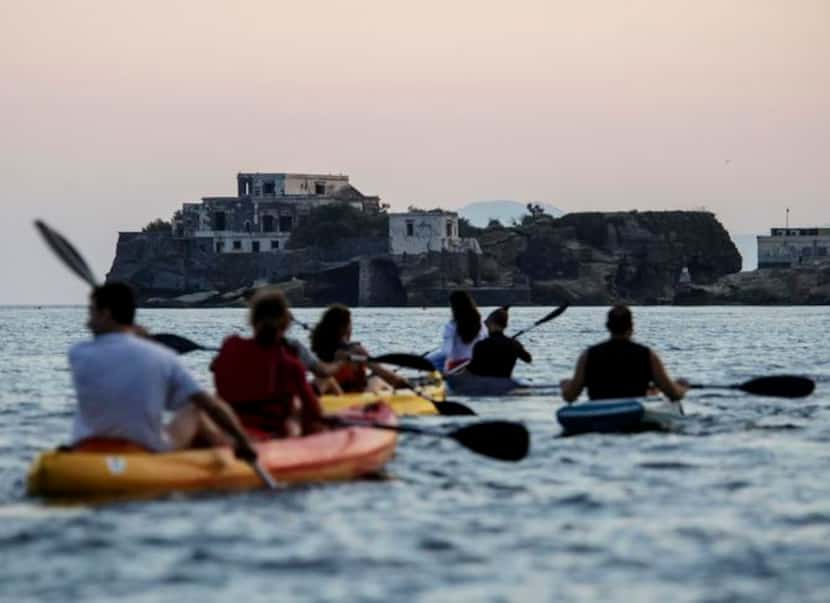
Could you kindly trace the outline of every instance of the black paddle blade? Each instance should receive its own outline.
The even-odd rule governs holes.
[[[35,225],[42,237],[50,248],[72,271],[86,282],[93,288],[97,285],[97,281],[89,266],[80,254],[71,243],[56,231],[52,229],[40,220],[36,220]]]
[[[466,426],[448,434],[452,438],[462,445],[474,452],[496,459],[507,461],[519,461],[526,457],[529,450],[530,438],[528,431],[524,426],[518,423],[505,421],[489,421]]]
[[[201,345],[191,340],[184,337],[169,333],[159,333],[151,336],[153,340],[173,350],[179,354],[186,354],[193,351],[199,350],[214,351],[216,348],[209,348]]]
[[[534,323],[534,327],[545,323],[557,317],[563,313],[569,308],[569,304],[567,303],[557,308],[547,315]]]
[[[428,360],[417,355],[401,353],[392,353],[370,358],[369,361],[379,363],[389,364],[411,369],[431,372],[435,370],[434,365]]]
[[[755,378],[736,387],[742,391],[753,394],[777,397],[796,398],[805,397],[813,393],[815,386],[814,381],[808,378],[798,376],[786,375],[778,375]]]
[[[435,400],[433,403],[438,411],[439,414],[445,416],[476,416],[476,413],[472,409],[465,405],[460,403],[449,401],[440,402]]]

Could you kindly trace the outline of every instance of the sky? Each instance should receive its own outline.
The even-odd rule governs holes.
[[[118,231],[134,230],[204,196],[234,194],[237,171],[346,173],[357,188],[402,210],[411,204],[452,209],[480,200],[546,201],[567,211],[691,209],[708,208],[734,233],[758,233],[783,223],[787,206],[793,225],[830,224],[830,34],[830,3],[826,0],[606,0],[561,1],[371,0],[237,1],[0,0],[0,197],[5,231],[0,240],[0,304],[84,303],[86,287],[52,257],[30,224],[38,216],[73,240],[102,280],[112,263]]]

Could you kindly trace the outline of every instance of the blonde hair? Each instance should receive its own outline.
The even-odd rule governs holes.
[[[250,313],[249,320],[255,331],[255,338],[258,343],[265,346],[272,345],[276,342],[277,332],[286,318],[291,316],[288,302],[282,291],[276,288],[259,289],[249,300]]]

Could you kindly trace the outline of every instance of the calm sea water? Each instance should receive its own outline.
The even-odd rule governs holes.
[[[563,403],[555,395],[467,401],[482,416],[522,420],[532,432],[532,454],[518,465],[478,457],[451,442],[403,436],[387,480],[293,488],[274,494],[263,492],[185,496],[96,507],[56,507],[25,497],[23,476],[38,451],[65,441],[74,403],[64,351],[84,336],[84,308],[4,308],[0,310],[0,598],[7,600],[156,602],[301,601],[826,601],[830,600],[830,414],[830,311],[826,308],[640,308],[635,311],[638,339],[658,349],[672,374],[704,382],[737,382],[759,374],[789,372],[812,375],[818,380],[817,393],[804,400],[783,400],[712,391],[695,393],[684,403],[691,420],[677,433],[561,438],[553,413]],[[561,317],[524,337],[535,363],[518,367],[516,375],[546,382],[568,375],[580,349],[602,337],[603,308],[571,308]],[[354,335],[375,353],[428,350],[436,344],[447,313],[439,309],[357,309]],[[217,344],[225,333],[246,328],[243,310],[141,310],[140,321],[155,331],[172,331],[208,344]],[[545,308],[511,309],[512,326],[518,329],[545,314]],[[208,385],[208,354],[191,354],[184,361]],[[412,418],[418,424],[449,427],[464,419]],[[296,310],[300,319],[313,322],[320,311]]]

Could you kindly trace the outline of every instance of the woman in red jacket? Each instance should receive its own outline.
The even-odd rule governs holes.
[[[211,365],[218,394],[232,406],[248,432],[259,438],[287,437],[312,433],[323,429],[321,405],[305,378],[305,370],[294,349],[285,343],[284,334],[293,319],[283,293],[277,290],[263,290],[252,298],[250,305],[250,322],[254,332],[253,338],[245,338],[235,335],[228,337]]]

